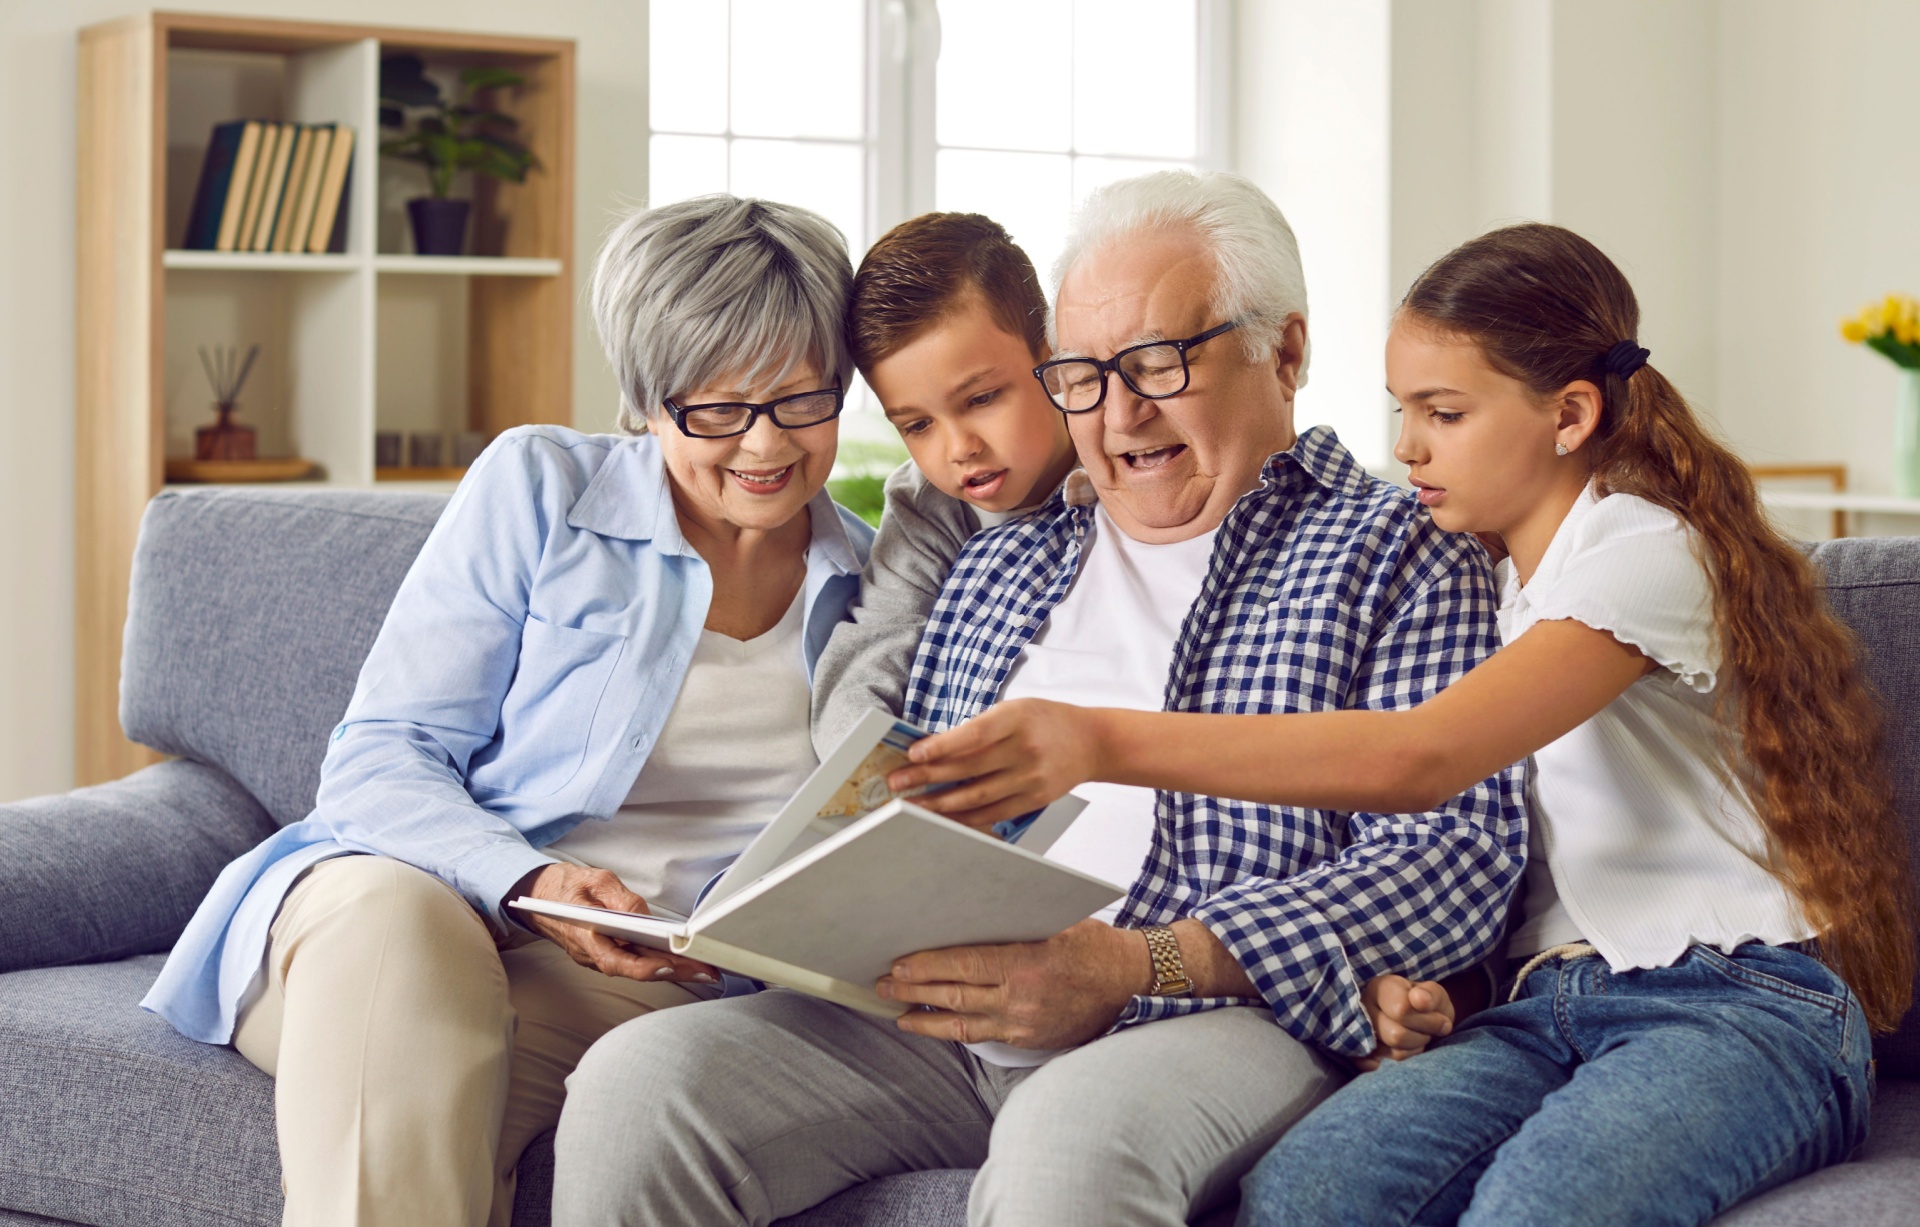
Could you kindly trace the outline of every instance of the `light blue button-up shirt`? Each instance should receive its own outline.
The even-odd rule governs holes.
[[[712,593],[711,571],[681,534],[660,449],[652,437],[589,436],[558,426],[510,430],[489,448],[462,482],[401,585],[326,754],[315,809],[226,867],[199,908],[143,1003],[189,1037],[212,1044],[229,1041],[240,1004],[262,967],[269,927],[285,894],[302,872],[325,858],[350,853],[385,854],[430,871],[461,893],[493,925],[504,930],[503,897],[522,876],[554,860],[540,850],[586,818],[606,819],[618,809],[662,732],[704,624]],[[809,672],[857,588],[872,530],[821,492],[810,503],[812,534],[804,591],[804,639]]]

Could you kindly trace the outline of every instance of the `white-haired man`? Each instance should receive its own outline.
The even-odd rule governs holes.
[[[1507,771],[1426,815],[1337,814],[1105,786],[1052,855],[1133,885],[1116,915],[1092,918],[1043,943],[927,952],[901,960],[879,991],[916,1007],[894,1025],[782,990],[639,1019],[601,1040],[573,1077],[558,1147],[555,1223],[769,1223],[866,1179],[902,1171],[982,1165],[969,1204],[973,1224],[1181,1223],[1229,1196],[1239,1177],[1292,1122],[1340,1083],[1338,1056],[1365,1057],[1375,1046],[1360,989],[1378,974],[1438,977],[1473,963],[1493,942],[1524,857],[1519,774]],[[1054,359],[1036,371],[1067,419],[1084,468],[1048,506],[971,540],[931,614],[902,715],[933,729],[951,727],[1002,698],[1033,696],[1093,705],[1226,712],[1413,706],[1495,650],[1495,593],[1479,548],[1438,532],[1403,491],[1367,477],[1325,428],[1295,435],[1291,406],[1307,361],[1305,298],[1293,236],[1274,204],[1244,179],[1168,172],[1112,185],[1083,208],[1058,270]]]

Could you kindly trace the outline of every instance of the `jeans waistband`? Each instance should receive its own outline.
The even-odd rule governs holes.
[[[1597,949],[1588,942],[1575,942],[1558,945],[1542,951],[1524,960],[1512,959],[1507,962],[1511,985],[1507,999],[1510,1003],[1516,1000],[1528,976],[1547,963],[1598,955]],[[1793,951],[1817,960],[1822,957],[1818,939],[1809,939],[1805,941],[1772,943],[1773,948]]]

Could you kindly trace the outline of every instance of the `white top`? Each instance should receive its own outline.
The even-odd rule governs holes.
[[[810,688],[803,648],[803,598],[798,594],[779,624],[764,634],[746,642],[704,629],[664,728],[620,809],[608,820],[583,822],[544,850],[562,860],[613,870],[632,891],[681,915],[689,914],[701,888],[744,849],[818,765],[809,730]]]
[[[1508,953],[1521,956],[1576,937],[1591,943],[1615,971],[1669,966],[1696,942],[1728,951],[1747,940],[1789,943],[1815,936],[1788,890],[1767,869],[1765,832],[1750,805],[1733,783],[1726,744],[1737,735],[1717,720],[1714,693],[1721,661],[1707,568],[1694,553],[1687,527],[1675,514],[1626,493],[1597,497],[1590,485],[1558,529],[1535,575],[1522,588],[1509,561],[1501,566],[1500,636],[1510,644],[1539,621],[1572,620],[1611,634],[1663,666],[1639,679],[1601,712],[1534,755],[1530,809],[1549,873],[1530,873],[1528,915]]]
[[[1001,700],[1031,697],[1091,706],[1162,710],[1178,633],[1202,586],[1214,546],[1215,532],[1171,544],[1143,544],[1120,530],[1102,508],[1097,508],[1079,569],[1068,591],[1016,661],[1000,694]],[[1135,881],[1149,852],[1156,820],[1156,791],[1142,787],[1089,783],[1072,790],[1089,804],[1048,851],[1048,858],[1126,888]],[[1037,1066],[1055,1054],[994,1043],[969,1046],[983,1059],[1002,1066]],[[1110,922],[1120,906],[1117,902],[1095,915]]]

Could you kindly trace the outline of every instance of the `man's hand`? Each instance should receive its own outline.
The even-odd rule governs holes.
[[[932,784],[967,781],[955,787],[913,798],[914,803],[978,829],[1043,808],[1077,785],[1097,777],[1100,742],[1092,709],[1038,699],[1016,699],[995,705],[957,728],[916,741],[908,752],[913,765],[891,772],[887,784],[896,792]]]
[[[1446,987],[1436,982],[1412,982],[1400,975],[1386,975],[1374,978],[1363,987],[1362,1000],[1376,1035],[1377,1045],[1371,1056],[1353,1062],[1362,1072],[1377,1069],[1383,1060],[1403,1060],[1422,1052],[1432,1040],[1450,1035],[1455,1019],[1455,1007]]]
[[[1021,1048],[1050,1049],[1071,1047],[1101,1035],[1110,1028],[1130,999],[1151,987],[1151,960],[1143,934],[1089,919],[1043,942],[953,948],[917,953],[895,961],[892,974],[876,982],[880,997],[932,1010],[911,1010],[897,1021],[900,1029],[935,1038],[963,1042],[1001,1041]]]
[[[717,982],[714,970],[705,964],[622,942],[592,930],[538,913],[516,912],[517,918],[564,949],[577,963],[609,975],[645,981]],[[646,903],[612,872],[556,862],[525,876],[509,894],[509,899],[525,896],[562,903],[645,914],[651,913]]]

